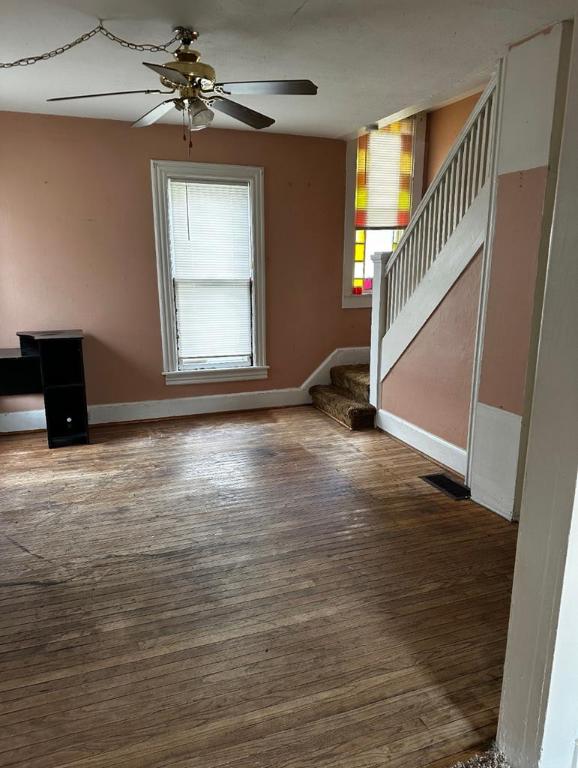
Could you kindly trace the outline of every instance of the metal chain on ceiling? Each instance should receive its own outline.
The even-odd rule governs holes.
[[[0,68],[8,68],[20,66],[28,66],[44,60],[48,60],[64,53],[70,50],[74,47],[89,40],[97,34],[101,34],[110,40],[118,44],[131,50],[153,52],[169,52],[169,46],[177,42],[180,38],[178,32],[172,39],[165,43],[160,45],[148,44],[138,44],[130,42],[119,37],[104,27],[103,23],[99,23],[98,25],[88,32],[83,34],[71,42],[45,53],[38,55],[25,57],[12,62],[0,63]]]

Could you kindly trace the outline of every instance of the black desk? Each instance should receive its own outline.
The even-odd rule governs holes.
[[[0,350],[0,396],[43,393],[47,424],[48,443],[51,448],[69,445],[89,443],[89,439],[82,346],[83,332],[79,330],[60,330],[56,331],[21,331],[17,333],[20,344],[19,348]]]

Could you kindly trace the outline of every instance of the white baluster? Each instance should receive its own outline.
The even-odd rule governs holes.
[[[484,184],[489,175],[489,166],[491,155],[492,127],[493,111],[495,107],[495,93],[494,91],[486,106],[486,111],[487,115],[486,122],[486,132],[484,164]]]
[[[481,133],[482,124],[480,115],[473,126],[474,132],[474,146],[472,162],[472,191],[470,203],[474,200],[478,193],[479,189],[479,165],[480,155]]]
[[[435,257],[436,240],[438,221],[438,198],[439,186],[434,192],[432,196],[432,206],[431,229],[431,246],[428,255],[428,271]]]
[[[456,190],[454,202],[454,227],[456,227],[461,219],[461,203],[463,187],[463,146],[461,146],[456,155]]]
[[[417,233],[417,259],[416,257],[417,266],[418,284],[420,283],[423,276],[423,242],[424,220],[423,215],[418,221],[416,225]]]
[[[471,128],[468,138],[468,154],[467,171],[466,175],[467,181],[466,204],[464,210],[464,214],[468,209],[472,202],[472,194],[473,178],[472,173],[474,166],[474,150],[475,138],[474,131],[476,126],[474,122]]]
[[[436,244],[434,256],[434,260],[436,259],[438,254],[441,249],[442,242],[443,222],[443,198],[445,186],[445,176],[440,179],[440,184],[438,188],[436,197],[438,201],[437,207],[436,240]]]

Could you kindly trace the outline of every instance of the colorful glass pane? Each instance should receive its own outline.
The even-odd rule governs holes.
[[[413,119],[406,119],[366,133],[358,138],[357,155],[355,205],[355,225],[358,229],[377,228],[393,228],[405,225],[407,217],[405,215],[411,208],[411,181],[413,170],[413,153],[414,123]],[[400,191],[408,192],[401,196]]]
[[[414,120],[410,118],[364,134],[358,138],[357,151],[355,202],[355,225],[354,270],[352,288],[355,295],[371,292],[373,281],[373,264],[371,257],[373,253],[394,250],[401,236],[403,228],[408,225],[411,211],[411,187],[413,168]]]

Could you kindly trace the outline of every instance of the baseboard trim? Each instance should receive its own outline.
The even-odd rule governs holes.
[[[96,424],[135,421],[142,421],[193,415],[301,405],[312,402],[308,393],[300,388],[282,389],[219,395],[198,396],[126,403],[105,404],[89,406],[89,423]]]
[[[7,412],[0,413],[0,433],[7,433],[46,430],[46,419],[44,409],[38,409],[38,410]]]
[[[227,394],[197,396],[147,401],[92,405],[88,407],[89,424],[98,424],[151,420],[193,415],[302,405],[312,403],[308,391],[311,386],[329,381],[329,369],[335,365],[369,362],[369,347],[336,348],[299,387]],[[38,410],[0,413],[0,433],[31,431],[47,429],[44,409]]]
[[[415,425],[388,411],[381,409],[376,413],[376,426],[380,429],[401,440],[417,450],[461,475],[465,475],[467,460],[466,450],[447,441]]]

